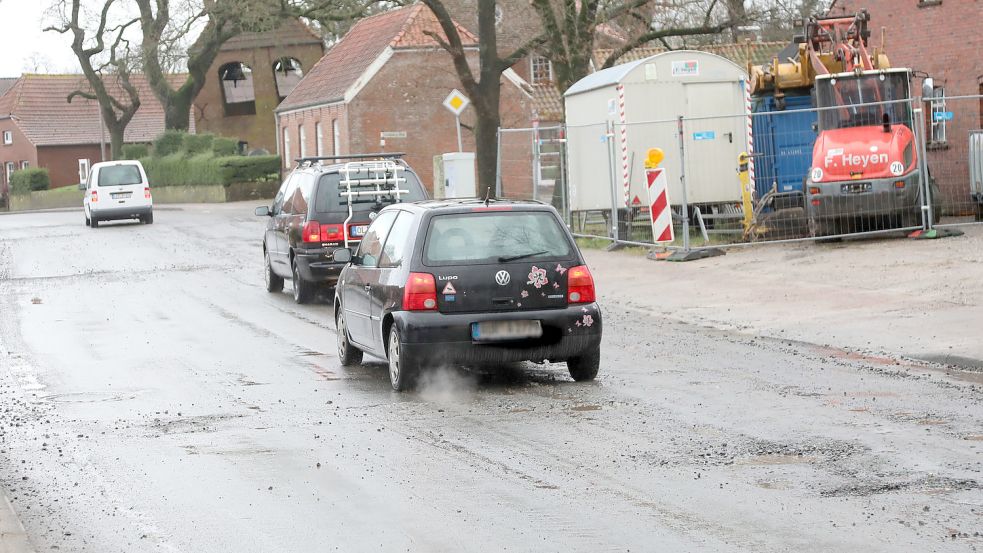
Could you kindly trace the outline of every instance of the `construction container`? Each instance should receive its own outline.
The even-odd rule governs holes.
[[[803,197],[803,187],[811,165],[813,148],[817,134],[813,124],[818,122],[811,95],[786,95],[781,103],[774,96],[769,94],[753,98],[753,137],[755,157],[755,185],[757,198],[761,198],[774,188],[778,195],[778,204],[790,207],[801,205]]]
[[[610,209],[613,201],[618,208],[647,203],[644,161],[648,149],[658,147],[665,152],[665,166],[669,180],[669,200],[672,205],[682,204],[680,149],[677,118],[683,115],[687,199],[690,205],[735,204],[740,201],[741,189],[737,172],[737,155],[747,150],[746,71],[727,59],[706,52],[671,51],[596,72],[575,83],[565,94],[568,154],[567,159],[571,209],[577,211]]]

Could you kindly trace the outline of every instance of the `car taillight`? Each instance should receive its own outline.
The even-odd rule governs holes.
[[[98,195],[96,190],[92,190],[91,193],[91,202],[97,202],[98,200]]]
[[[150,189],[149,187],[145,187],[144,191],[145,197],[145,199],[151,199],[151,194]]]
[[[303,226],[302,239],[305,242],[322,242],[320,224],[316,221],[309,221]]]
[[[595,301],[595,291],[594,282],[591,274],[586,266],[582,265],[570,269],[567,273],[568,277],[568,303],[589,303]]]
[[[435,310],[437,306],[437,298],[435,280],[431,273],[409,273],[409,277],[405,286],[403,300],[403,309],[408,311],[427,310]]]
[[[323,225],[321,227],[322,237],[324,241],[331,242],[336,242],[344,240],[343,225]]]

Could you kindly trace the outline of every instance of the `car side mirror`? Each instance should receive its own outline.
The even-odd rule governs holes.
[[[353,261],[352,253],[349,249],[345,248],[340,248],[333,251],[333,258],[335,262],[345,263],[349,263]]]
[[[267,206],[260,206],[262,207],[257,207],[254,212],[256,216],[271,216],[271,212],[269,207]]]
[[[79,183],[78,188],[80,190],[86,190],[86,183],[82,182],[83,183]]]

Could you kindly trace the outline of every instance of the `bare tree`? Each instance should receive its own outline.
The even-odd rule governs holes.
[[[64,34],[69,33],[73,36],[72,49],[78,59],[90,90],[76,90],[69,94],[66,100],[70,103],[76,96],[98,101],[102,117],[110,136],[112,157],[117,160],[121,156],[125,129],[141,105],[139,94],[134,85],[130,82],[131,54],[129,42],[125,38],[126,30],[139,20],[133,19],[113,25],[110,21],[110,12],[116,0],[106,0],[99,13],[99,21],[90,44],[87,40],[86,32],[81,23],[81,0],[61,0],[58,6],[61,10],[62,26],[52,26],[44,29]],[[106,84],[113,84],[115,89],[112,93]],[[118,98],[113,92],[121,93],[122,98]],[[106,41],[107,36],[111,39],[111,43]]]
[[[495,195],[497,163],[497,131],[501,123],[500,107],[502,74],[544,41],[542,37],[537,37],[504,56],[499,55],[495,23],[495,0],[477,0],[478,36],[479,40],[477,77],[469,62],[468,55],[456,26],[442,0],[421,0],[433,13],[440,24],[444,36],[431,32],[427,33],[452,57],[454,67],[465,93],[470,99],[476,115],[474,133],[476,144],[476,158],[479,195],[491,197]]]

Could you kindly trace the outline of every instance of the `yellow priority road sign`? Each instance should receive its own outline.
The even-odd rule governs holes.
[[[443,102],[443,105],[449,110],[457,116],[459,116],[471,101],[457,89],[453,89]]]

